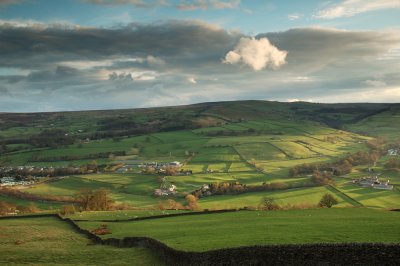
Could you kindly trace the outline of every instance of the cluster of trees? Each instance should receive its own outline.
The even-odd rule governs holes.
[[[317,207],[324,208],[330,208],[334,205],[338,204],[338,202],[336,198],[332,195],[328,193],[327,193],[322,196],[322,197],[317,205],[285,205],[281,205],[276,202],[275,199],[268,197],[263,197],[261,200],[259,205],[259,209],[271,211],[269,210],[293,209],[297,209],[299,208],[303,209],[304,206],[308,208],[313,208]]]
[[[193,195],[189,194],[185,196],[185,201],[186,201],[185,205],[172,199],[169,199],[158,204],[158,209],[163,210],[172,210],[170,209],[177,210],[197,210],[199,209],[198,202],[198,198]]]
[[[67,146],[73,144],[75,141],[75,139],[67,134],[68,133],[63,130],[59,129],[48,129],[44,130],[38,134],[30,136],[28,140],[28,143],[36,147],[46,147],[55,148],[63,146]]]
[[[22,180],[29,179],[33,177],[52,177],[73,175],[86,174],[93,173],[98,171],[98,167],[96,163],[91,163],[76,167],[67,167],[45,168],[33,167],[35,168],[27,167],[22,168],[18,167],[11,167],[13,168],[6,167],[0,168],[0,176],[11,176],[16,177],[17,180]]]
[[[360,151],[353,154],[349,155],[345,158],[337,161],[333,163],[319,164],[304,164],[295,166],[290,169],[289,174],[293,177],[297,176],[313,174],[317,172],[329,172],[334,175],[338,176],[346,174],[351,172],[353,166],[374,163],[380,158],[381,154],[378,151],[374,150],[370,152]]]
[[[313,186],[313,184],[308,184],[306,183],[302,184],[282,183],[284,182],[265,183],[265,182],[260,185],[250,185],[242,184],[238,182],[232,183],[225,182],[223,183],[214,183],[208,185],[209,189],[201,188],[192,192],[191,194],[198,198],[213,195],[239,194],[251,192],[270,191],[283,190],[293,188],[306,187]]]
[[[332,179],[332,174],[333,173],[324,171],[324,172],[317,171],[313,173],[312,178],[312,182],[318,185],[322,185],[333,184],[336,182]]]
[[[84,155],[78,155],[80,156],[74,155],[55,156],[49,157],[34,156],[28,161],[33,162],[53,162],[62,161],[83,160],[93,159],[104,158],[108,158],[111,156],[124,156],[126,155],[126,151],[115,151],[111,152],[106,152],[96,153]]]
[[[76,198],[80,205],[80,209],[84,211],[103,211],[110,210],[114,209],[114,201],[111,199],[109,190],[103,189],[93,190],[89,189],[85,189],[80,192],[76,197]]]
[[[39,211],[38,207],[33,203],[28,204],[30,205],[25,206],[21,205],[17,205],[13,203],[4,201],[0,201],[0,215],[5,215],[14,214],[19,213],[17,214],[30,213],[35,213]]]

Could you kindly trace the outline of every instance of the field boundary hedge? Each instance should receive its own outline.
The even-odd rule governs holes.
[[[0,217],[0,219],[12,219],[54,217],[69,224],[76,232],[84,235],[96,244],[107,245],[121,248],[140,247],[147,248],[157,255],[168,265],[197,265],[201,266],[210,265],[397,265],[399,262],[398,254],[400,251],[400,244],[364,243],[326,244],[327,243],[313,244],[291,244],[247,246],[243,247],[221,249],[202,252],[195,252],[176,250],[157,240],[146,237],[126,237],[121,239],[113,238],[103,239],[89,231],[80,227],[72,220],[68,218],[64,218],[57,214],[43,214],[41,215],[31,215]]]
[[[123,222],[136,221],[145,220],[156,219],[173,217],[182,216],[202,215],[207,214],[213,214],[230,212],[243,211],[248,210],[246,209],[227,209],[225,210],[215,210],[211,211],[207,210],[203,211],[196,211],[192,212],[171,214],[147,216],[143,217],[130,218],[126,219],[105,220],[97,220],[89,219],[91,220],[85,219],[72,219],[76,222],[89,222],[93,221],[102,222]]]

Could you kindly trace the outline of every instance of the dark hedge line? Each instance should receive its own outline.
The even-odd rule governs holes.
[[[226,210],[215,210],[211,211],[207,210],[194,212],[185,212],[173,214],[159,215],[150,216],[133,218],[126,219],[120,220],[122,219],[108,220],[96,220],[78,219],[74,219],[75,222],[86,222],[90,221],[103,222],[119,222],[136,221],[154,219],[166,218],[170,217],[183,216],[200,215],[207,214],[224,213],[229,212],[233,212],[247,210],[245,209],[230,209]]]
[[[111,238],[107,239],[103,239],[87,230],[80,228],[73,220],[54,214],[44,214],[46,215],[2,217],[0,219],[43,217],[56,217],[62,221],[66,222],[74,228],[76,232],[83,234],[97,244],[108,245],[121,248],[138,247],[148,248],[156,254],[168,265],[174,266],[187,265],[205,266],[212,265],[294,265],[399,265],[400,261],[400,244],[364,243],[326,244],[298,244],[255,246],[222,249],[203,252],[187,252],[174,249],[155,239],[144,237],[126,237],[122,239]]]

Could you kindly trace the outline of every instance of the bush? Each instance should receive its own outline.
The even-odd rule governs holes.
[[[338,204],[338,202],[336,198],[335,198],[330,194],[328,193],[324,195],[323,196],[320,201],[318,205],[319,207],[323,208],[325,207],[330,208],[334,205]]]
[[[190,194],[186,196],[185,199],[187,203],[187,205],[186,205],[188,209],[193,210],[197,210],[199,208],[197,204],[197,200],[199,200],[194,196]]]
[[[65,215],[74,214],[75,213],[75,209],[74,205],[63,205],[61,208],[60,213],[61,215]]]
[[[275,204],[275,200],[272,198],[266,197],[262,197],[260,205],[261,205],[261,209],[266,210],[276,210],[280,209],[280,207],[276,202]]]

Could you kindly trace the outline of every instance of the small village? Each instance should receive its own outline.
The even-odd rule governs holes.
[[[0,179],[0,185],[1,187],[10,186],[24,186],[31,185],[35,183],[35,181],[37,181],[41,178],[36,177],[32,180],[29,181],[25,180],[19,180],[15,177],[3,177],[1,178]]]

